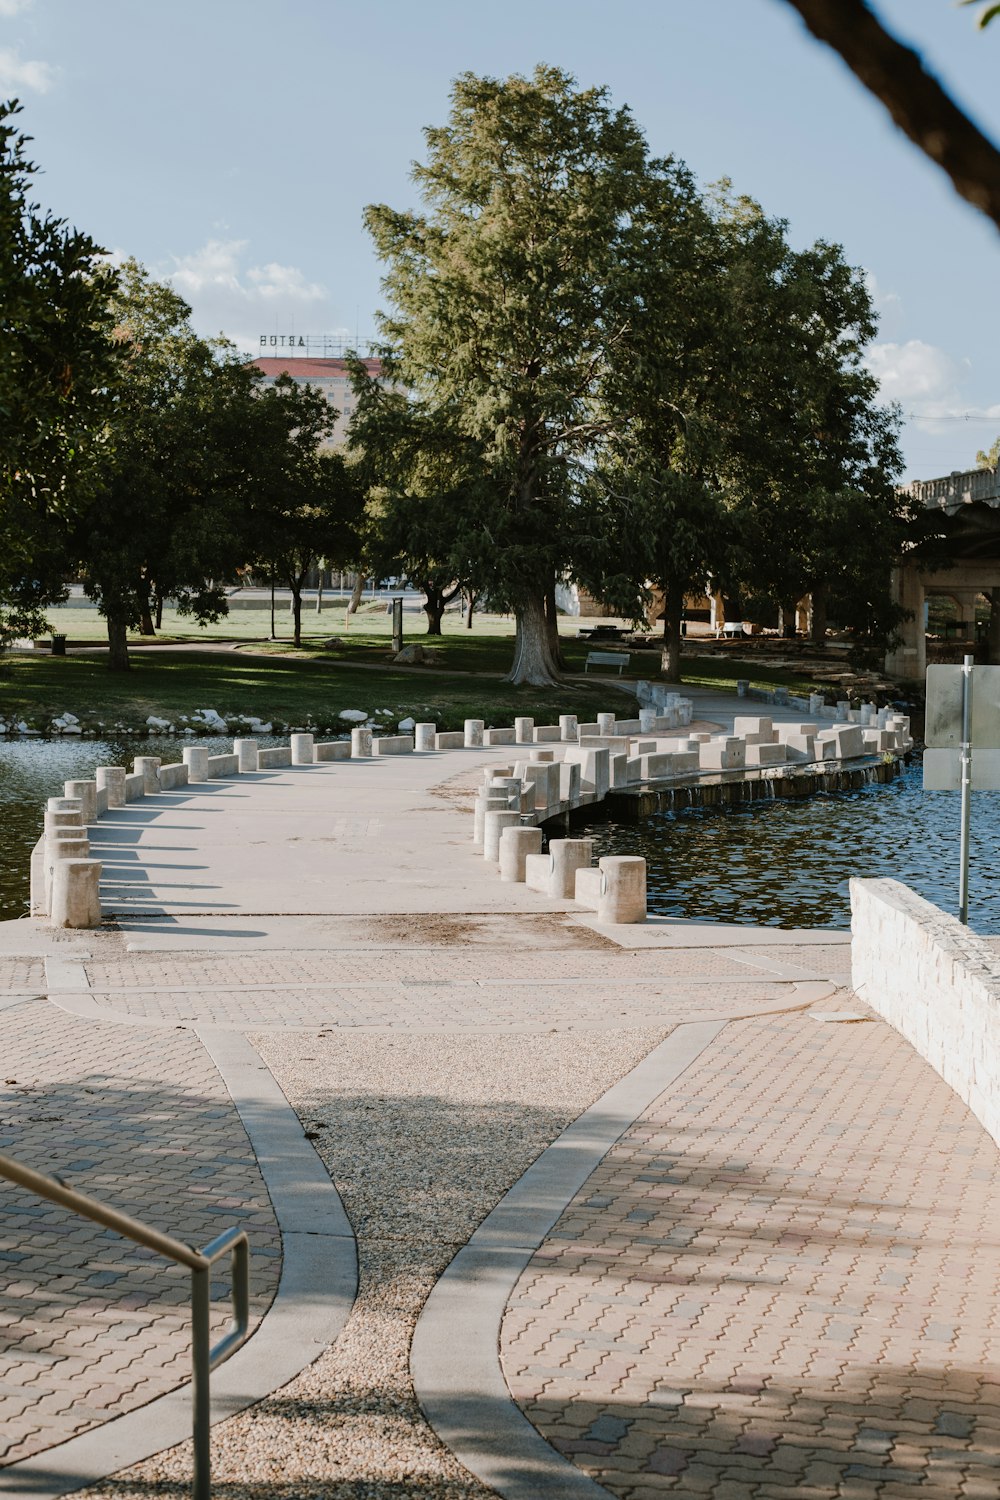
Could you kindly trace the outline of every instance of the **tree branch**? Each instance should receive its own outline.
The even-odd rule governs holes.
[[[836,51],[869,91],[883,103],[897,125],[924,153],[948,174],[957,192],[1000,227],[1000,151],[959,108],[935,78],[925,70],[918,54],[891,35],[862,0],[786,0],[800,15],[811,33]]]

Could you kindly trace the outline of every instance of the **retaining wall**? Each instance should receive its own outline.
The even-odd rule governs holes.
[[[1000,1144],[1000,954],[961,923],[895,879],[854,879],[850,881],[852,914],[852,981],[855,991],[906,1038],[971,1109],[992,1137]]]

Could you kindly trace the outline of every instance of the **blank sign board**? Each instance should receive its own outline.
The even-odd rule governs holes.
[[[959,751],[962,737],[962,667],[955,665],[932,665],[927,668],[926,689],[925,743],[929,748]],[[972,746],[986,749],[1000,749],[1000,666],[975,666],[972,671]]]
[[[927,748],[923,756],[923,789],[927,791],[938,790],[957,791],[961,790],[961,761],[959,749]],[[971,786],[973,790],[1000,790],[1000,750],[974,748],[971,757],[972,763]]]

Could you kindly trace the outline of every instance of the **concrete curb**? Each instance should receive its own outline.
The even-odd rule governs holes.
[[[264,1062],[244,1036],[205,1027],[198,1034],[221,1074],[244,1124],[271,1199],[282,1238],[282,1270],[275,1299],[248,1343],[212,1376],[213,1421],[218,1422],[273,1393],[314,1361],[340,1334],[352,1308],[357,1288],[356,1242],[338,1193],[314,1150],[304,1138],[300,1122]],[[104,1423],[69,1441],[0,1471],[0,1493],[16,1500],[60,1496],[93,1483],[191,1437],[190,1385],[186,1383],[145,1405]],[[49,979],[79,991],[87,983],[79,965],[57,959]]]
[[[505,1500],[596,1500],[611,1494],[552,1448],[512,1401],[499,1358],[500,1328],[505,1308],[520,1275],[569,1202],[618,1139],[653,1101],[696,1060],[727,1023],[681,1023],[650,1055],[568,1127],[519,1179],[452,1261],[431,1292],[415,1329],[410,1364],[417,1398],[431,1426],[464,1466]]]

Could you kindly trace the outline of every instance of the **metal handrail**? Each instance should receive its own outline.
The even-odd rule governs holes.
[[[246,1231],[236,1226],[226,1230],[199,1251],[112,1208],[0,1153],[0,1177],[112,1230],[191,1270],[192,1338],[192,1404],[194,1463],[192,1493],[194,1500],[211,1500],[210,1418],[210,1371],[227,1359],[247,1338],[249,1319],[249,1246]],[[228,1332],[213,1348],[210,1343],[210,1267],[229,1251],[231,1255],[231,1294],[233,1318]]]

